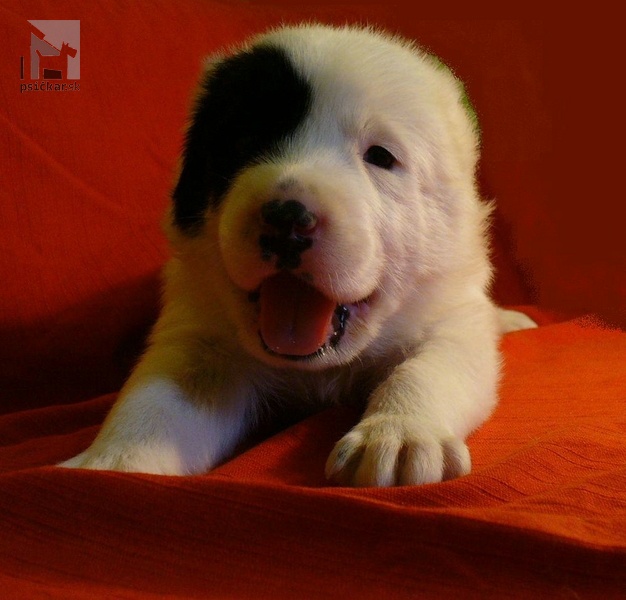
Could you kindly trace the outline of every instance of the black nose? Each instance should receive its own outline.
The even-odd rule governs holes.
[[[270,260],[275,254],[277,258],[276,266],[280,269],[290,269],[297,268],[301,263],[301,253],[313,245],[313,239],[310,237],[317,225],[317,217],[300,202],[296,200],[273,200],[262,205],[260,213],[264,231],[259,238],[259,243],[263,260]]]
[[[311,212],[300,202],[296,200],[289,200],[282,202],[278,200],[273,200],[264,204],[261,208],[261,215],[264,223],[275,228],[281,233],[288,234],[293,230],[299,233],[305,234],[311,231],[316,224],[317,220],[316,216]]]

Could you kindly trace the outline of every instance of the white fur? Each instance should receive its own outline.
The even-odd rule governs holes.
[[[404,42],[367,30],[305,26],[275,30],[264,37],[286,48],[298,69],[315,83],[316,99],[305,125],[297,134],[286,153],[241,171],[217,212],[208,214],[202,233],[191,238],[170,227],[174,255],[167,268],[164,306],[149,348],[93,445],[63,466],[175,474],[204,472],[224,460],[253,424],[258,408],[271,401],[321,406],[360,394],[369,397],[362,420],[335,445],[326,465],[327,476],[347,485],[387,485],[435,482],[469,473],[471,461],[464,439],[489,416],[495,404],[499,370],[498,335],[535,324],[522,314],[497,310],[486,294],[491,275],[485,232],[490,209],[477,196],[474,174],[478,154],[476,133],[462,103],[462,92],[456,79],[435,60]],[[347,330],[336,350],[306,361],[294,362],[267,353],[259,343],[256,309],[246,296],[276,269],[260,258],[257,246],[259,207],[270,198],[297,199],[324,221],[297,271],[336,303],[356,303]],[[399,159],[397,169],[384,170],[363,162],[363,153],[373,144],[385,146]]]

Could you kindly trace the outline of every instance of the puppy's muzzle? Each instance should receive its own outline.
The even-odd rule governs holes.
[[[262,231],[259,237],[259,242],[262,260],[269,261],[276,255],[276,268],[281,269],[294,269],[300,266],[302,253],[313,245],[313,234],[318,224],[318,219],[316,215],[307,209],[305,205],[296,200],[271,200],[261,206],[260,215]]]

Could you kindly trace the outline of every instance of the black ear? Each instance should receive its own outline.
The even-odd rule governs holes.
[[[217,208],[238,172],[263,156],[278,152],[283,142],[291,136],[308,113],[311,100],[311,88],[302,76],[297,72],[286,53],[278,47],[260,45],[213,64],[207,72],[202,82],[184,145],[181,174],[173,192],[174,212],[174,225],[191,235],[202,227],[207,210]]]
[[[209,202],[211,174],[209,139],[211,135],[210,121],[214,118],[211,114],[211,108],[209,82],[211,76],[209,70],[201,83],[199,92],[185,138],[181,170],[178,181],[173,192],[174,224],[183,231],[190,233],[199,228],[203,221],[203,216]]]

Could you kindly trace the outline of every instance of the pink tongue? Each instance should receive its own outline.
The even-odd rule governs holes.
[[[269,349],[278,354],[304,356],[315,353],[329,338],[332,318],[337,304],[300,279],[287,273],[280,273],[265,280],[260,287],[260,331],[263,341]]]

